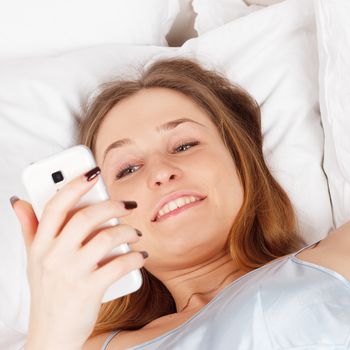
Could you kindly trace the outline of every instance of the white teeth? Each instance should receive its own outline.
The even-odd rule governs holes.
[[[172,201],[168,203],[168,208],[171,210],[177,209],[180,205],[180,203],[178,202]]]
[[[171,211],[183,206],[186,204],[199,200],[200,199],[193,196],[187,196],[185,197],[177,198],[176,200],[168,202],[168,203],[164,205],[160,211],[159,210],[158,217],[160,217],[168,213]]]

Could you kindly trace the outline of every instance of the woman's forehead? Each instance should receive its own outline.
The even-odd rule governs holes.
[[[117,115],[118,119],[116,122],[129,126],[133,121],[153,123],[157,123],[168,118],[172,115],[190,112],[194,112],[196,116],[198,114],[203,114],[197,111],[202,109],[196,104],[192,98],[178,91],[164,88],[152,88],[148,89],[143,89],[138,92],[137,93],[122,100],[113,107],[106,115]]]
[[[97,157],[101,158],[106,149],[111,143],[119,140],[132,139],[142,135],[149,133],[150,137],[154,132],[162,132],[176,127],[181,128],[201,127],[202,128],[213,128],[214,126],[209,117],[192,99],[187,97],[181,93],[169,89],[159,88],[141,90],[136,94],[121,101],[112,108],[105,116],[98,131],[96,142],[96,151],[100,153]]]

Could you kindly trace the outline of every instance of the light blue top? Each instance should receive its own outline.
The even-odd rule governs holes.
[[[350,282],[337,272],[321,266],[301,260],[295,255],[318,242],[308,245],[296,252],[274,261],[250,272],[237,279],[220,291],[213,299],[182,325],[154,339],[130,348],[134,350],[138,349],[147,350],[155,349],[168,350],[279,350],[350,350]],[[109,342],[119,331],[111,332],[101,350],[105,350]]]

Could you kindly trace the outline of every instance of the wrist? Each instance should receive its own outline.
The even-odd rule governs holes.
[[[29,336],[25,345],[24,350],[41,350],[45,349],[56,350],[63,350],[61,349],[68,350],[83,350],[83,346],[70,346],[66,344],[58,344],[58,343],[51,340],[44,339],[44,337],[34,338],[30,337]]]
[[[79,344],[74,344],[65,342],[66,338],[62,335],[59,336],[53,332],[55,328],[49,322],[40,320],[32,315],[31,314],[28,332],[27,339],[24,350],[41,350],[45,349],[56,350],[82,350],[83,346]]]
[[[68,350],[81,350],[84,348],[80,347],[69,347],[55,344],[43,343],[42,342],[38,343],[29,342],[25,344],[24,350],[41,350],[45,349],[56,350],[63,350],[61,349]]]

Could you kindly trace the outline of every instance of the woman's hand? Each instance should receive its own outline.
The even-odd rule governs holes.
[[[107,288],[113,283],[131,271],[140,268],[144,265],[144,259],[142,253],[134,251],[119,256],[101,266],[97,263],[115,247],[123,243],[133,243],[139,240],[136,230],[130,226],[121,224],[103,229],[86,243],[84,241],[98,226],[112,218],[124,216],[128,214],[130,210],[125,209],[122,201],[108,200],[77,210],[69,218],[68,214],[83,195],[91,189],[97,181],[97,177],[88,182],[85,176],[81,175],[68,183],[52,197],[45,207],[39,224],[30,203],[20,200],[16,201],[13,206],[22,228],[28,258],[27,271],[31,294],[30,318],[28,339],[26,349],[30,350],[45,349],[81,349],[91,333],[96,322],[103,295]]]

